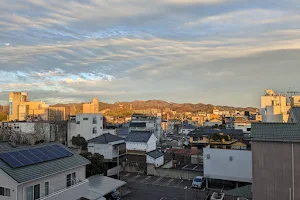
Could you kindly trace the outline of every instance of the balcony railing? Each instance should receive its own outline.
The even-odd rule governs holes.
[[[89,182],[86,178],[86,180],[78,182],[78,183],[69,187],[53,192],[46,196],[40,198],[39,200],[49,200],[68,199],[78,199],[88,194],[89,186]]]

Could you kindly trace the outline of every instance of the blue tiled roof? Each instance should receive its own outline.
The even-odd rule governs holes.
[[[114,142],[123,140],[124,139],[115,135],[113,135],[109,133],[105,133],[97,137],[87,141],[89,143],[107,144],[111,142]]]

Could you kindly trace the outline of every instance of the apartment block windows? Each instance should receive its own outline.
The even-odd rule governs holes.
[[[10,189],[2,187],[0,187],[0,196],[3,196],[10,197]]]

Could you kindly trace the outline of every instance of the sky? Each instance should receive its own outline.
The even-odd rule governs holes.
[[[92,97],[98,96],[100,101],[108,102],[157,99],[173,102],[209,103],[217,105],[248,106],[259,106],[260,97],[268,87],[281,92],[289,88],[300,88],[299,78],[300,72],[300,0],[154,0],[86,0],[82,1],[56,0],[0,0],[0,104],[8,104],[8,91],[27,91],[31,100],[42,100],[51,104],[90,101]]]

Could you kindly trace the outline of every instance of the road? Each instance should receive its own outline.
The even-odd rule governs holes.
[[[199,189],[195,189],[190,187],[192,182],[188,180],[184,180],[168,178],[150,176],[142,175],[134,173],[121,173],[121,179],[127,182],[126,187],[130,189],[132,192],[131,194],[121,199],[128,200],[140,200],[138,199],[147,200],[204,200],[207,194],[206,192]],[[188,188],[185,190],[185,186]]]

